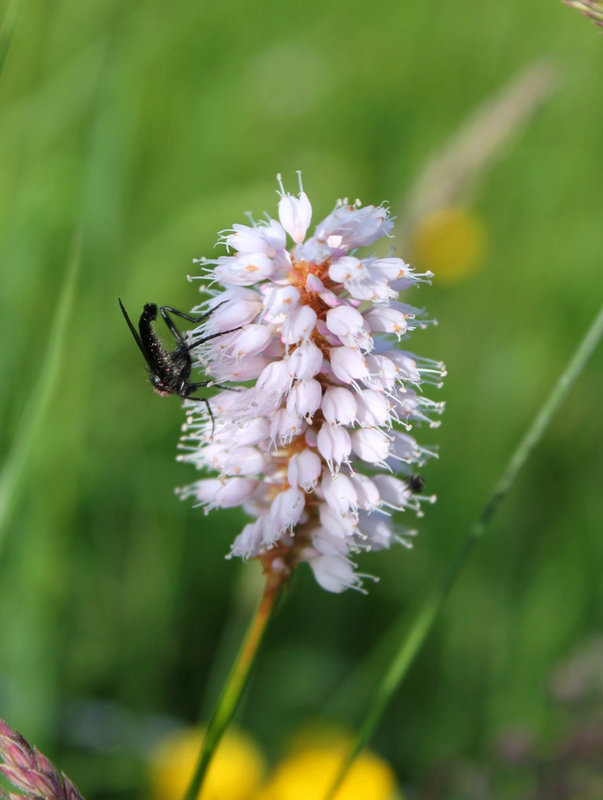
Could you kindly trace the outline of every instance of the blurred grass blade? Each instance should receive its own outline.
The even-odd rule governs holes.
[[[73,302],[75,283],[80,261],[81,249],[81,234],[77,232],[72,242],[71,251],[49,337],[47,349],[38,379],[25,406],[11,449],[0,473],[0,553],[4,544],[7,524],[15,505],[28,462],[34,440],[44,419],[48,405],[55,388],[60,369],[65,343],[67,324]]]
[[[418,220],[435,209],[459,203],[466,203],[481,185],[488,172],[504,155],[534,114],[551,95],[557,84],[556,67],[546,59],[537,59],[521,70],[496,93],[482,102],[444,144],[437,148],[426,161],[414,183],[406,193],[404,205],[398,212],[397,235],[402,242],[406,239]]]
[[[18,18],[22,5],[22,0],[10,0],[3,19],[0,31],[0,73],[2,72],[13,38]]]
[[[431,589],[404,631],[399,647],[375,693],[371,706],[360,728],[359,733],[338,775],[325,800],[332,800],[345,775],[356,757],[373,733],[386,706],[404,678],[431,629],[447,597],[476,543],[482,537],[487,525],[502,502],[553,416],[564,400],[603,335],[603,306],[562,374],[514,452],[502,476],[482,510],[460,550],[442,580]]]

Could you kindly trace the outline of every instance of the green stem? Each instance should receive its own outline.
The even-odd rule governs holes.
[[[240,650],[223,689],[215,711],[208,725],[194,774],[183,800],[196,800],[209,765],[222,737],[232,718],[239,703],[248,679],[250,671],[283,583],[283,579],[269,572],[263,594],[258,609],[251,622]]]
[[[389,701],[401,683],[428,635],[446,599],[475,545],[481,539],[489,522],[505,497],[547,426],[582,370],[603,334],[603,306],[562,374],[512,455],[506,468],[470,531],[468,536],[442,580],[431,589],[403,635],[401,645],[379,686],[370,709],[361,726],[358,735],[325,799],[332,800],[351,765],[362,748],[372,735]]]

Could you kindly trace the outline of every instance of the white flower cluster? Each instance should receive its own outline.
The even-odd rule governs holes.
[[[209,509],[240,506],[253,517],[233,543],[231,555],[261,559],[266,569],[289,572],[298,562],[309,562],[318,583],[329,592],[362,585],[350,553],[388,548],[395,540],[409,545],[410,530],[395,528],[391,512],[409,508],[419,511],[420,501],[413,478],[413,465],[420,465],[431,454],[408,433],[415,421],[429,421],[444,408],[419,392],[424,383],[439,385],[445,372],[441,363],[423,359],[395,346],[415,328],[425,326],[420,310],[397,300],[400,291],[430,279],[431,273],[417,274],[400,257],[361,257],[357,251],[390,234],[393,223],[386,208],[341,202],[317,227],[313,235],[306,239],[313,209],[301,185],[298,198],[284,191],[279,175],[280,195],[278,218],[234,227],[220,237],[229,254],[202,261],[214,282],[225,288],[194,310],[212,314],[191,336],[197,338],[223,332],[195,349],[201,368],[216,384],[228,387],[211,399],[212,421],[201,404],[188,402],[180,459],[219,473],[217,477],[202,479],[178,492]]]

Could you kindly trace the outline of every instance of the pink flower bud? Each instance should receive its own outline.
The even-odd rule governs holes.
[[[322,281],[313,273],[309,273],[306,278],[306,289],[310,292],[318,294],[324,291],[324,285]]]
[[[367,476],[360,473],[356,473],[350,477],[357,495],[357,504],[360,509],[373,510],[379,507],[381,502],[378,488],[374,482]]]
[[[318,374],[322,366],[323,358],[321,350],[312,342],[308,341],[297,347],[289,357],[287,364],[289,375],[299,380],[303,380],[312,378]]]
[[[354,517],[350,514],[341,515],[327,505],[322,504],[319,511],[320,517],[320,522],[323,528],[331,534],[340,538],[350,537],[353,534],[356,524]]]
[[[342,343],[347,346],[367,350],[372,348],[372,339],[369,331],[362,314],[353,307],[345,305],[341,305],[331,309],[327,312],[326,321],[327,326],[330,331],[339,338]]]
[[[344,538],[340,535],[334,534],[324,528],[320,528],[312,533],[312,547],[319,553],[312,553],[312,558],[319,554],[328,555],[346,556],[348,552],[348,545]]]
[[[385,208],[372,206],[361,207],[346,205],[339,206],[317,227],[315,236],[320,239],[327,239],[334,236],[338,239],[336,248],[349,250],[370,245],[379,238],[390,233],[393,226],[392,220],[388,218],[388,213]]]
[[[296,344],[303,340],[307,340],[313,332],[317,318],[316,312],[309,306],[302,305],[292,311],[285,320],[282,327],[282,338],[286,345]]]
[[[337,472],[343,462],[348,460],[352,447],[350,435],[345,427],[337,425],[331,425],[325,422],[321,427],[317,436],[317,447],[332,472]]]
[[[256,481],[250,479],[233,477],[226,479],[204,479],[197,482],[194,486],[194,493],[198,501],[203,504],[207,504],[211,508],[227,508],[239,505],[250,497],[257,485]]]
[[[237,224],[233,225],[233,233],[226,237],[224,241],[228,247],[240,253],[260,251],[271,257],[286,247],[286,235],[281,225],[275,219],[266,224],[262,223],[256,227]]]
[[[368,379],[364,381],[367,387],[379,391],[391,390],[396,386],[397,372],[396,367],[391,360],[382,355],[375,354],[371,354],[366,356],[366,361],[370,375]]]
[[[366,536],[370,543],[371,548],[377,550],[386,549],[390,547],[393,537],[392,523],[390,519],[382,514],[375,513],[369,514],[362,510],[359,514],[358,526],[361,532]]]
[[[296,287],[288,285],[283,287],[279,286],[266,286],[263,291],[264,297],[264,308],[266,320],[277,322],[299,305],[300,293]]]
[[[366,360],[358,350],[347,347],[334,347],[330,349],[330,355],[331,367],[335,376],[344,383],[350,384],[358,380],[364,380],[369,374]]]
[[[351,425],[356,421],[357,405],[355,397],[353,393],[344,387],[329,387],[322,398],[322,409],[325,420],[330,423],[338,423],[344,425]]]
[[[357,493],[350,479],[346,476],[340,473],[333,475],[328,471],[324,471],[321,483],[321,486],[325,499],[331,508],[341,515],[345,514],[349,511],[357,506]]]
[[[306,423],[298,414],[290,412],[286,409],[280,409],[273,415],[270,427],[270,439],[278,444],[285,444],[290,443],[293,439],[305,431]]]
[[[264,544],[264,531],[265,517],[260,517],[252,523],[245,525],[242,531],[236,538],[233,544],[230,552],[230,556],[237,556],[246,559],[252,558],[258,555]]]
[[[320,458],[313,450],[305,449],[293,456],[289,462],[287,475],[288,481],[292,486],[301,488],[306,492],[312,491],[317,483],[322,471],[322,464]]]
[[[274,272],[274,261],[262,252],[253,252],[251,253],[243,253],[236,257],[226,256],[218,258],[215,274],[218,279],[231,285],[248,286],[256,283],[269,277]]]
[[[229,349],[235,358],[239,359],[260,353],[263,351],[272,339],[274,334],[272,326],[268,325],[251,324],[235,334],[230,343]]]
[[[380,273],[383,278],[389,282],[398,280],[409,273],[410,267],[401,258],[389,257],[388,258],[374,259],[370,261],[370,269],[372,273]]]
[[[386,433],[377,428],[362,428],[352,432],[351,438],[353,451],[363,461],[372,464],[384,464],[389,455],[390,445],[390,440]]]
[[[230,291],[224,302],[215,307],[208,321],[207,329],[210,333],[229,330],[246,325],[253,321],[262,309],[262,303],[259,294],[253,290],[237,288]]]
[[[270,526],[276,534],[271,542],[264,542],[270,544],[279,539],[281,533],[285,530],[291,530],[298,522],[303,512],[305,504],[304,493],[298,488],[292,487],[280,493],[276,496],[271,505],[269,515]]]
[[[334,281],[338,283],[344,284],[350,281],[354,281],[363,280],[366,275],[366,270],[362,261],[356,257],[350,256],[345,256],[333,262],[329,268],[329,277]]]
[[[305,418],[310,422],[314,414],[321,405],[322,397],[322,388],[320,383],[314,379],[299,381],[294,383],[287,397],[287,410]]]
[[[299,243],[303,241],[310,223],[312,214],[312,208],[309,199],[305,193],[301,192],[298,199],[288,194],[284,194],[279,201],[279,218],[283,227],[295,242]]]
[[[392,333],[400,337],[406,332],[408,325],[406,317],[403,313],[395,309],[386,306],[378,307],[365,313],[364,318],[373,332],[379,332]]]
[[[391,414],[392,404],[388,397],[383,391],[379,392],[371,389],[363,389],[356,395],[357,413],[358,422],[363,426],[376,427],[389,427],[391,420]]]
[[[280,361],[276,361],[268,364],[259,376],[256,383],[256,390],[265,394],[277,397],[282,396],[291,384],[291,377],[286,362]]]
[[[380,493],[380,497],[384,504],[393,508],[402,509],[406,506],[411,493],[407,484],[391,475],[376,475],[373,479]]]
[[[358,576],[354,572],[354,565],[350,560],[344,557],[336,555],[319,555],[309,560],[309,562],[316,580],[321,587],[328,591],[336,593],[340,593],[348,588],[359,587],[360,583]]]

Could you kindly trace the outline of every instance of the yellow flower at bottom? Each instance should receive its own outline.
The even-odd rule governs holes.
[[[340,742],[311,747],[294,752],[277,766],[270,779],[258,796],[258,800],[322,800],[334,780],[346,754],[348,746],[348,742]],[[335,796],[335,800],[392,800],[401,796],[396,793],[396,781],[394,773],[387,763],[372,753],[365,751],[358,756]]]
[[[424,215],[418,222],[412,234],[413,263],[422,269],[429,269],[435,273],[435,283],[461,281],[473,274],[481,265],[485,257],[487,236],[484,225],[476,215],[463,208],[451,206],[437,209]]]
[[[240,732],[230,730],[223,738],[208,769],[199,800],[247,800],[252,797],[262,777],[264,769],[263,757],[251,739]],[[181,800],[187,788],[200,752],[204,732],[198,729],[187,729],[170,734],[164,738],[151,756],[151,795],[156,800]]]

